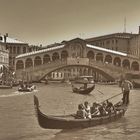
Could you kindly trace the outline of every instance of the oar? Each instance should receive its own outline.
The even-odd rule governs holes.
[[[102,103],[106,101],[107,100],[109,100],[118,96],[124,93],[121,93],[123,92],[120,93],[109,98],[101,102]]]
[[[103,95],[104,95],[104,93],[98,90],[97,91]]]

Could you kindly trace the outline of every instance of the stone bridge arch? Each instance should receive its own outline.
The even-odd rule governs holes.
[[[93,66],[85,65],[80,65],[76,64],[78,65],[75,64],[73,65],[63,65],[56,68],[57,67],[53,68],[49,69],[50,70],[47,69],[42,71],[42,74],[40,78],[39,77],[39,81],[43,79],[48,75],[53,72],[59,70],[66,68],[79,67],[84,67],[89,68],[94,70],[92,71],[95,71],[102,75],[102,76],[110,81],[115,81],[115,78],[111,75],[108,73],[107,73],[103,70],[99,68]]]

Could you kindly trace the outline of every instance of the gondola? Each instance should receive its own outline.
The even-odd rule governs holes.
[[[0,89],[11,89],[12,87],[13,86],[7,85],[0,85]]]
[[[132,82],[133,84],[133,88],[140,88],[140,74],[139,73],[135,74],[130,73],[126,73],[125,75],[126,79]]]
[[[34,103],[35,107],[36,115],[38,119],[39,126],[45,129],[67,129],[84,128],[91,127],[107,123],[115,121],[119,119],[124,116],[125,113],[127,109],[127,106],[125,105],[119,105],[119,107],[116,103],[116,113],[113,113],[109,115],[104,116],[100,116],[89,119],[76,119],[75,116],[77,115],[73,114],[69,115],[53,116],[46,115],[41,112],[39,108],[39,103],[38,99],[34,94]]]
[[[99,82],[96,84],[101,85],[116,85],[118,83],[116,82]]]
[[[89,94],[93,89],[94,91],[95,85],[94,83],[92,86],[85,89],[84,88],[80,88],[74,87],[72,84],[72,89],[74,93],[82,94],[86,94],[84,95]]]
[[[135,80],[132,81],[133,85],[133,88],[140,88],[140,80],[135,79]]]
[[[23,88],[19,87],[18,90],[20,92],[31,92],[36,89],[36,86],[34,85],[32,86],[27,88]]]

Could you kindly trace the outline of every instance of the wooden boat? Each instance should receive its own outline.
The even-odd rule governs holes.
[[[34,102],[37,118],[38,118],[38,122],[40,126],[41,127],[45,129],[67,129],[84,128],[91,127],[103,124],[112,122],[117,120],[121,118],[125,113],[127,109],[127,107],[126,105],[122,105],[117,107],[117,103],[116,106],[116,113],[113,113],[109,115],[104,116],[100,116],[89,119],[76,119],[75,116],[77,115],[73,114],[69,115],[53,116],[46,115],[41,112],[39,108],[39,103],[38,99],[34,94]]]
[[[133,79],[132,81],[134,89],[135,88],[140,88],[140,80],[138,79]]]
[[[116,82],[99,82],[96,84],[103,85],[116,85],[118,83]]]
[[[140,74],[139,73],[135,74],[130,73],[126,73],[125,78],[126,76],[126,80],[127,79],[133,83],[133,88],[140,88]]]
[[[36,86],[35,85],[31,85],[33,86],[27,88],[23,88],[19,87],[18,90],[20,92],[32,92],[35,88],[36,90]]]
[[[83,88],[77,88],[72,85],[72,89],[74,93],[82,94],[86,94],[84,95],[89,94],[93,89],[94,91],[95,85],[94,83],[92,86],[85,89]]]
[[[0,85],[0,89],[11,89],[12,87],[13,86],[7,85]]]

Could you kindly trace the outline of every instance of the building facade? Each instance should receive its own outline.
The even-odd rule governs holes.
[[[116,51],[123,52],[128,54],[132,53],[130,51],[130,44],[131,38],[132,38],[137,34],[125,33],[116,33],[112,34],[106,35],[98,37],[97,37],[86,39],[87,42],[93,45],[101,47],[108,49],[114,50]]]
[[[134,56],[138,56],[140,59],[140,34],[135,35],[133,38],[130,39],[130,48],[129,46],[131,54]]]
[[[9,50],[9,64],[10,68],[14,69],[13,68],[15,63],[15,57],[18,55],[29,52],[38,50],[38,47],[36,46],[29,46],[29,44],[24,42],[20,41],[19,40],[8,37],[8,34],[4,35],[0,35],[0,43],[4,45],[7,50]]]
[[[139,25],[139,30],[137,34],[127,33],[116,33],[102,36],[86,39],[87,42],[93,45],[94,45],[105,48],[118,51],[126,53],[140,58],[140,27]]]
[[[10,51],[6,50],[6,46],[2,43],[0,43],[0,73],[3,73],[6,67],[7,68],[9,65],[9,52]]]

